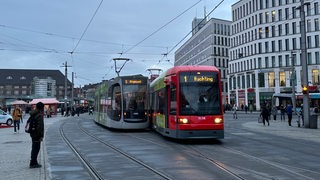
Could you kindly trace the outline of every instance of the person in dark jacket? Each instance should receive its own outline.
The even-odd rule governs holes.
[[[288,125],[291,126],[292,117],[293,109],[291,104],[288,104],[287,109],[286,107],[286,111],[288,118]]]
[[[265,125],[265,121],[267,121],[269,127],[269,111],[267,107],[265,106],[263,106],[261,112],[260,116],[261,116],[263,120],[263,124]]]
[[[42,102],[38,102],[36,105],[36,109],[30,112],[30,118],[33,118],[33,127],[34,129],[30,134],[32,141],[31,158],[29,167],[32,168],[39,168],[41,167],[41,163],[40,165],[37,160],[38,154],[40,150],[41,141],[43,140],[44,134],[44,122],[43,117],[44,109],[44,105]]]

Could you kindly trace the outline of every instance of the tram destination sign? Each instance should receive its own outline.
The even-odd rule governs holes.
[[[144,80],[140,79],[124,79],[124,84],[129,85],[134,85],[145,84],[146,82]]]
[[[217,82],[217,75],[216,73],[202,72],[190,72],[186,73],[181,73],[180,76],[180,82],[184,83],[191,82],[204,82],[213,83]]]

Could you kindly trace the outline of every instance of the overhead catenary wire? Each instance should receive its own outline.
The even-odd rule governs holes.
[[[81,36],[73,50],[70,52],[71,54],[76,50],[82,39],[88,29],[94,18],[101,6],[103,2],[103,0],[101,0],[93,15],[90,20]]]
[[[221,4],[225,1],[223,0],[222,0],[206,15],[193,29],[185,36],[174,46],[169,50],[167,54],[169,54],[182,42],[193,32],[193,30],[197,28],[201,23],[207,19],[207,17],[209,17]]]
[[[175,17],[171,20],[162,26],[152,33],[146,37],[130,48],[123,52],[123,54],[124,54],[130,51],[136,47],[149,38],[158,32],[165,27],[178,18],[184,14],[192,8],[201,2],[203,0],[200,0],[194,4],[190,7],[185,10],[177,16]]]

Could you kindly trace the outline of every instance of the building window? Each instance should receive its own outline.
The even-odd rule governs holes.
[[[8,80],[12,80],[14,78],[11,76],[7,76],[6,79]]]
[[[307,48],[311,48],[312,46],[312,45],[311,42],[312,44],[311,37],[311,36],[307,36]]]
[[[241,77],[242,81],[241,85],[242,83],[242,89],[243,89],[247,88],[245,86],[245,76],[241,76],[242,78]]]
[[[319,19],[317,17],[315,20],[314,18],[315,31],[319,31]]]
[[[262,39],[262,35],[263,31],[262,28],[259,28],[259,39]]]
[[[289,39],[285,39],[285,45],[286,51],[289,51],[290,50],[289,43]]]
[[[271,36],[274,37],[275,37],[275,26],[272,26],[271,29],[272,33],[271,31]]]
[[[27,95],[27,91],[26,90],[22,90],[21,93],[23,95]]]
[[[273,68],[276,67],[275,56],[270,57],[272,58],[272,66]]]
[[[318,64],[319,66],[320,62],[319,51],[315,52],[315,58],[316,64]]]
[[[306,4],[307,8],[307,16],[311,16],[311,4]]]
[[[297,49],[297,45],[296,38],[293,38],[292,41],[293,50],[296,50]]]
[[[312,55],[309,51],[309,53],[307,53],[307,61],[309,65],[312,64]]]
[[[319,7],[318,2],[315,2],[314,5],[314,9],[315,15],[319,15]]]
[[[265,52],[268,53],[269,52],[269,48],[268,41],[266,41],[265,44]]]
[[[279,76],[280,80],[279,78],[280,82],[280,86],[282,87],[286,85],[286,83],[285,72],[279,72]]]
[[[256,82],[255,79],[255,74],[252,74],[252,88],[255,88],[256,87],[255,82]]]
[[[7,90],[6,93],[6,95],[12,95],[12,94],[11,90]]]
[[[289,8],[285,8],[285,19],[288,20],[289,18]]]
[[[268,57],[265,57],[265,67],[268,68],[269,68],[269,61]]]
[[[272,17],[271,15],[272,19],[272,22],[275,22],[276,11],[274,9],[271,13]]]
[[[281,36],[282,34],[282,25],[280,25],[282,24],[278,25],[278,34],[279,32],[278,36]]]
[[[285,55],[286,67],[289,67],[290,65],[290,59],[289,55]]]
[[[280,53],[282,50],[282,40],[278,40],[278,47]]]
[[[279,68],[280,67],[284,66],[281,64],[283,64],[282,61],[282,56],[280,54],[278,57],[279,64]]]
[[[293,61],[294,65],[297,65],[297,55],[296,54],[292,54]]]
[[[296,7],[292,7],[292,18],[295,19],[296,17]]]
[[[319,85],[320,79],[320,73],[318,69],[313,69],[312,72],[312,83],[315,85]]]
[[[282,21],[282,9],[279,9],[278,12],[278,21]]]
[[[297,26],[296,28],[297,24],[298,23],[294,22],[292,24],[292,34],[297,34],[297,28],[296,30]]]
[[[246,76],[247,82],[247,88],[251,87],[250,82],[250,75],[247,74]]]
[[[315,47],[318,48],[319,46],[319,35],[315,35]]]
[[[289,23],[286,23],[285,26],[285,35],[289,35]]]
[[[270,51],[275,52],[275,41],[271,41],[271,48],[272,50]]]
[[[262,64],[260,56],[258,59],[258,68],[261,69],[262,68]]]
[[[265,87],[264,74],[265,73],[259,73],[258,76],[258,83],[259,87]]]
[[[311,20],[309,18],[307,21],[307,32],[311,32],[311,26],[312,28]]]
[[[268,75],[268,83],[269,87],[275,87],[275,73],[273,72],[269,72]]]

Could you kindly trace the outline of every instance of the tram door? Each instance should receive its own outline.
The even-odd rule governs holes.
[[[177,125],[176,119],[177,107],[176,90],[176,86],[173,84],[169,85],[171,86],[167,86],[167,90],[168,98],[167,102],[168,102],[168,108],[167,118],[165,119],[169,120],[167,122],[167,127],[171,129],[176,129],[176,123]]]

